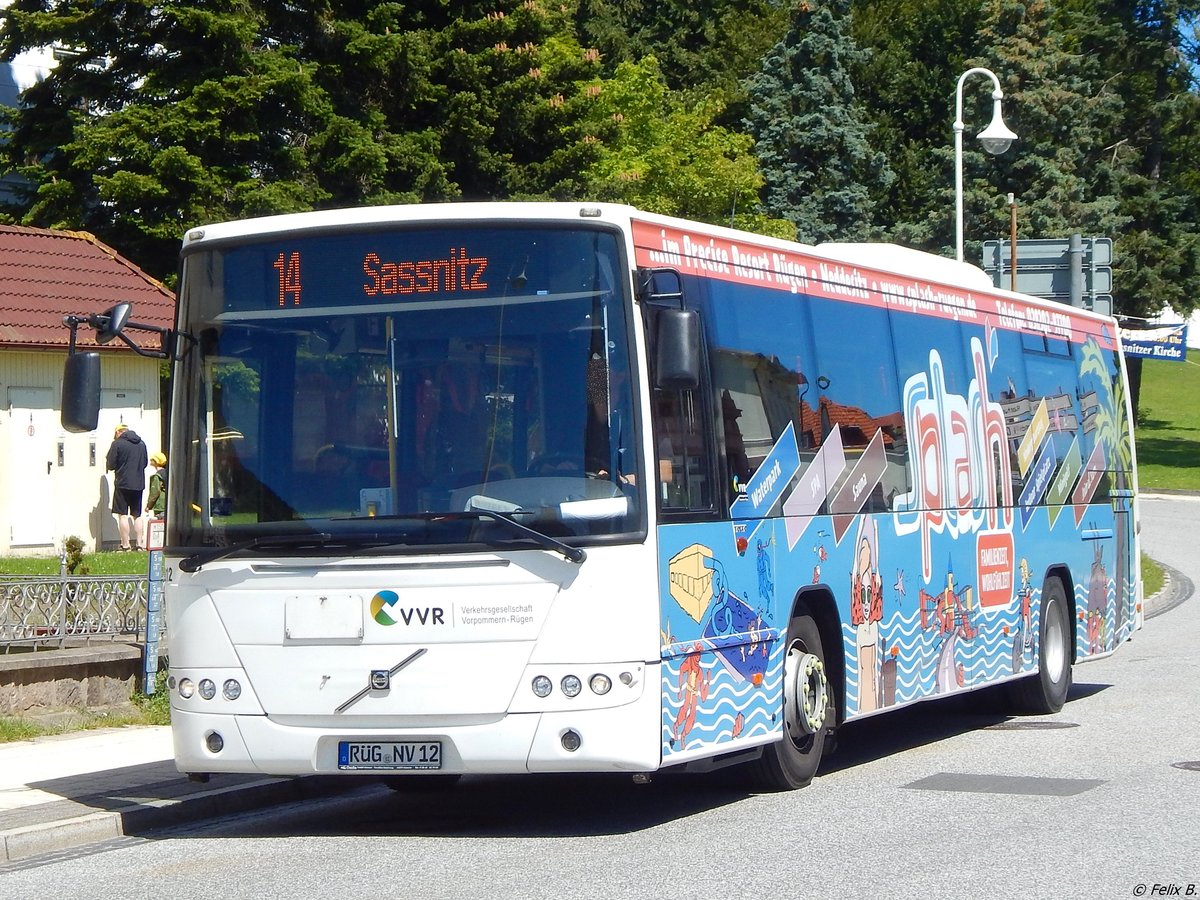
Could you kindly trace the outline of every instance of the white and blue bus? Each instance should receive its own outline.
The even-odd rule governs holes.
[[[630,772],[737,765],[767,788],[797,788],[813,778],[830,735],[845,721],[996,684],[1018,711],[1056,712],[1066,700],[1073,664],[1110,653],[1141,624],[1135,466],[1129,399],[1117,329],[1112,319],[994,288],[977,268],[879,243],[805,246],[611,205],[494,203],[398,206],[298,214],[193,228],[183,242],[177,326],[163,338],[174,365],[165,589],[174,748],[181,772],[382,775],[393,785],[446,784],[467,773]],[[119,309],[89,319],[108,337],[135,324]]]

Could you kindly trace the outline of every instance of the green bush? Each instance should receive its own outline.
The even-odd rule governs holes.
[[[66,556],[66,567],[69,574],[75,574],[86,575],[90,574],[90,568],[83,561],[83,553],[84,541],[77,536],[71,535],[63,542]]]

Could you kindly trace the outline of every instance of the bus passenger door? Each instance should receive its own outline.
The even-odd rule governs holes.
[[[1127,639],[1136,627],[1138,586],[1136,582],[1137,562],[1133,555],[1136,551],[1135,530],[1133,511],[1133,491],[1126,489],[1114,489],[1109,493],[1114,515],[1115,542],[1116,554],[1114,577],[1116,604],[1114,628],[1118,643]]]

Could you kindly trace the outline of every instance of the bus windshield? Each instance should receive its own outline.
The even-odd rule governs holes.
[[[269,537],[320,533],[323,543],[423,550],[530,542],[507,518],[562,541],[634,533],[645,526],[632,398],[628,319],[631,302],[616,234],[597,228],[440,226],[278,235],[252,242],[215,244],[185,256],[180,296],[182,330],[196,342],[181,365],[182,386],[176,396],[174,443],[168,542],[177,546],[222,546]]]

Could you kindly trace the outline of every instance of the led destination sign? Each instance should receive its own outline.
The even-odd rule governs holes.
[[[472,256],[465,247],[451,250],[448,259],[413,261],[383,262],[375,252],[368,253],[363,262],[363,271],[367,279],[363,290],[368,296],[383,295],[400,295],[416,293],[447,293],[486,290],[488,285],[484,277],[490,261],[484,256]]]
[[[451,248],[447,258],[428,260],[385,262],[374,252],[368,252],[362,262],[363,282],[362,291],[367,297],[404,295],[418,293],[449,293],[487,290],[488,284],[482,279],[490,261],[485,257],[472,257],[465,248]],[[278,275],[278,303],[280,307],[301,306],[304,281],[304,265],[301,251],[280,251],[272,264]]]
[[[411,300],[466,299],[487,295],[550,294],[594,290],[599,270],[613,271],[611,264],[600,264],[600,257],[617,257],[614,237],[601,231],[518,228],[443,228],[421,231],[382,231],[281,237],[273,241],[210,251],[211,261],[206,265],[203,254],[189,261],[189,268],[198,268],[223,283],[225,311],[305,310]]]

